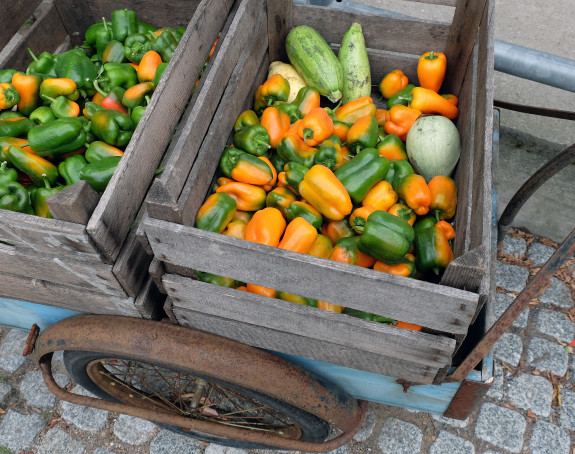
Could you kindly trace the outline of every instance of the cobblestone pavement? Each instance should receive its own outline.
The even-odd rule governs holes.
[[[337,450],[337,454],[358,453],[415,454],[496,454],[519,453],[544,454],[575,454],[575,404],[574,359],[568,346],[575,338],[575,264],[569,263],[558,272],[540,298],[534,300],[497,344],[495,351],[495,382],[479,408],[465,421],[453,420],[435,415],[382,405],[371,404],[365,424],[349,444]],[[32,361],[20,356],[28,333],[0,328],[0,454],[83,454],[173,454],[238,454],[252,452],[205,443],[164,430],[144,420],[82,407],[59,401],[46,389]],[[501,314],[525,284],[527,279],[546,261],[556,246],[551,241],[513,229],[506,237],[497,262],[495,312]],[[67,385],[75,392],[86,392],[70,381],[60,356],[55,357],[55,377],[61,386]]]

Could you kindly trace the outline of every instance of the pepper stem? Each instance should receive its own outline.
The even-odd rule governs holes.
[[[307,139],[312,139],[313,137],[314,132],[313,131],[311,128],[304,128],[303,131],[303,139],[307,146]]]
[[[38,63],[38,59],[37,57],[29,47],[28,50],[28,51],[36,63],[37,61]]]
[[[105,92],[99,87],[98,81],[96,78],[93,82],[94,87],[98,93],[105,97],[109,94]]]
[[[105,17],[102,17],[102,19],[104,26],[105,31],[108,31],[109,30],[108,27]]]
[[[431,51],[428,56],[424,57],[428,60],[432,61],[438,58],[434,53],[434,51]]]
[[[51,189],[51,186],[48,179],[47,180],[47,175],[44,173],[42,176],[45,186],[46,189]]]

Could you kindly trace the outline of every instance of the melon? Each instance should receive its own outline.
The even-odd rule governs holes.
[[[409,160],[416,172],[423,176],[428,181],[438,175],[451,176],[460,156],[460,137],[457,129],[453,122],[447,118],[439,115],[426,115],[418,118],[409,130],[406,140],[406,149]]]

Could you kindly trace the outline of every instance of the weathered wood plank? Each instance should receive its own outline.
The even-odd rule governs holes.
[[[147,203],[149,216],[181,223],[181,215],[177,201],[214,114],[242,51],[253,38],[254,27],[248,25],[256,22],[259,12],[263,6],[263,1],[241,2],[235,15],[230,15],[226,33],[201,80],[194,96],[166,153],[162,166],[164,170],[155,180],[150,190]]]
[[[183,112],[214,42],[225,22],[234,0],[203,0],[198,7],[172,58],[164,75],[171,83],[160,83],[154,92],[150,103],[123,156],[101,200],[87,226],[87,231],[103,256],[109,260],[114,260],[117,256],[143,200],[177,124]]]
[[[270,62],[279,61],[288,62],[287,55],[285,49],[285,40],[289,32],[293,25],[293,12],[294,6],[292,1],[272,0],[268,0],[267,5],[267,24],[269,48],[269,54]]]
[[[79,259],[101,261],[99,254],[86,233],[83,225],[29,215],[10,211],[0,210],[0,241],[13,245],[28,248],[33,248],[39,251],[54,255],[75,256]]]
[[[440,5],[456,7],[456,0],[407,0],[405,1],[412,2],[423,3]]]
[[[16,40],[10,42],[8,46],[4,47],[0,53],[0,68],[13,68],[26,70],[27,65],[33,60],[28,51],[28,48],[32,49],[37,55],[43,51],[53,52],[64,42],[67,37],[67,33],[63,25],[60,17],[53,3],[49,2],[41,5],[45,9],[42,13],[27,31],[23,30],[23,34],[18,36]]]
[[[409,278],[404,278],[327,260],[257,244],[210,232],[157,220],[150,219],[145,226],[149,240],[156,257],[163,261],[177,265],[225,276],[242,281],[261,285],[294,294],[299,294],[305,288],[304,296],[346,306],[352,301],[355,308],[395,319],[417,324],[441,331],[453,333],[465,333],[477,304],[478,296],[472,293]]]
[[[100,199],[100,195],[85,181],[83,180],[66,188],[51,197],[46,201],[50,211],[54,219],[85,225],[91,216]]]
[[[446,79],[443,85],[447,92],[459,95],[465,74],[476,40],[477,32],[485,10],[488,0],[457,0],[455,13],[451,25],[445,49],[445,53],[449,66],[449,70],[446,75]]]
[[[479,246],[457,258],[448,265],[441,279],[441,284],[477,293],[485,274],[490,250],[483,246]]]
[[[13,36],[29,18],[41,2],[43,0],[12,0],[2,5],[3,10],[2,19],[2,29],[0,32],[0,48],[3,48],[11,40]]]
[[[161,293],[151,278],[148,275],[148,277],[142,286],[139,293],[134,302],[135,306],[142,318],[154,320],[160,320],[165,317],[165,313],[163,310],[163,305],[167,295]]]
[[[343,314],[334,313],[277,299],[212,285],[206,283],[170,274],[164,276],[163,281],[167,293],[179,306],[203,313],[290,333],[307,338],[316,339],[413,362],[439,368],[450,362],[455,343],[453,339],[404,329],[359,319]]]
[[[450,28],[449,24],[433,21],[395,17],[387,15],[369,14],[345,11],[337,9],[297,4],[293,8],[293,26],[302,25],[312,26],[328,43],[341,43],[344,34],[349,29],[353,22],[361,23],[366,46],[370,48],[420,55],[432,49],[440,52],[445,49]]]
[[[56,7],[69,36],[72,46],[81,45],[85,37],[85,32],[90,25],[102,20],[102,14],[94,15],[90,6],[91,3],[99,3],[99,1],[94,2],[87,0],[56,0]],[[113,9],[109,9],[105,14],[108,20],[110,19],[110,14]]]
[[[135,307],[133,298],[124,298],[90,291],[83,287],[66,286],[38,279],[30,278],[4,273],[2,277],[2,287],[0,291],[3,297],[21,300],[93,314],[125,315],[139,317],[139,314]]]
[[[0,244],[0,274],[7,273],[18,275],[23,277],[40,279],[60,284],[81,287],[105,294],[127,296],[113,275],[110,265],[103,264],[99,262],[80,260],[54,255],[50,255],[30,249],[16,247]]]
[[[437,371],[431,367],[414,364],[409,362],[367,352],[351,347],[340,346],[319,340],[303,338],[297,335],[268,328],[204,314],[200,312],[182,310],[174,300],[172,307],[175,317],[181,325],[217,334],[250,345],[326,362],[384,375],[388,375],[412,382],[422,384],[431,383]]]
[[[251,88],[260,68],[269,65],[266,51],[267,45],[267,36],[265,32],[264,19],[263,14],[258,22],[259,26],[253,30],[255,38],[250,46],[245,49],[231,77],[221,102],[215,114],[210,128],[203,143],[178,201],[182,214],[182,224],[191,226],[195,220],[195,215],[205,196],[207,187],[210,183],[218,165],[220,156],[228,142],[230,133],[241,106],[244,104],[248,92]]]

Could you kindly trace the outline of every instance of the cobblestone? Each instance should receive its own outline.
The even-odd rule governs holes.
[[[563,390],[562,395],[562,404],[559,410],[560,418],[560,425],[568,430],[575,430],[575,392],[566,390]]]
[[[126,415],[119,415],[114,424],[114,434],[121,440],[126,443],[133,445],[138,445],[147,441],[151,438],[154,431],[156,430],[157,426],[149,421]]]
[[[85,407],[67,402],[62,402],[62,417],[79,428],[87,431],[94,432],[101,430],[103,428],[109,412],[97,409]],[[71,392],[87,396],[94,397],[93,395],[80,386],[75,386]]]
[[[487,393],[487,397],[494,399],[503,399],[504,385],[503,367],[500,364],[496,363],[494,365],[494,381],[491,387]]]
[[[539,298],[541,303],[552,305],[563,308],[571,308],[575,305],[569,288],[564,282],[554,277],[551,280],[551,284],[543,293]]]
[[[535,427],[533,428],[529,446],[532,454],[570,454],[570,438],[568,433],[555,425],[544,421],[537,421]]]
[[[446,431],[441,431],[434,442],[431,446],[429,452],[431,454],[474,454],[475,450],[473,444],[465,440]]]
[[[84,445],[79,441],[74,439],[67,433],[56,427],[49,430],[43,438],[39,447],[37,454],[52,454],[56,453],[77,454],[84,454]]]
[[[353,439],[358,442],[366,441],[371,435],[375,426],[376,420],[372,405],[370,406],[367,411],[365,419],[361,429],[354,435]]]
[[[553,392],[553,386],[545,377],[536,375],[521,373],[512,380],[509,380],[509,384],[508,397],[511,403],[525,410],[531,410],[535,415],[545,417],[549,416],[551,409],[551,403]]]
[[[528,270],[526,268],[516,265],[512,265],[498,261],[496,265],[496,287],[502,287],[508,291],[517,292],[521,291],[525,285],[529,274]]]
[[[514,257],[519,258],[525,254],[527,250],[527,244],[524,238],[510,236],[506,236],[503,242],[502,253],[505,254],[510,255]]]
[[[527,258],[532,261],[533,266],[537,267],[541,266],[547,262],[547,261],[555,251],[555,248],[543,244],[539,242],[535,241],[529,245],[527,252]]]
[[[519,364],[521,358],[523,347],[522,341],[520,336],[512,333],[504,333],[500,339],[496,344],[494,349],[495,351],[495,357],[509,365],[516,366]]]
[[[28,405],[42,409],[51,409],[57,404],[56,396],[50,392],[44,384],[44,382],[41,371],[31,371],[26,374],[20,386],[20,392],[27,401]],[[61,373],[55,373],[54,378],[60,387],[64,387],[69,383],[70,379],[68,375]]]
[[[565,342],[570,343],[575,338],[575,325],[566,314],[559,312],[546,309],[541,309],[538,316],[536,327],[539,332],[553,337]]]
[[[0,403],[2,403],[4,399],[10,392],[12,388],[9,384],[5,383],[0,383]]]
[[[25,415],[9,409],[4,416],[0,425],[0,446],[3,446],[13,451],[29,450],[33,447],[37,436],[41,432],[45,425],[41,417],[37,414]]]
[[[490,403],[484,403],[481,408],[475,430],[475,434],[479,438],[497,446],[498,448],[505,449],[513,453],[520,453],[523,446],[524,440],[523,436],[526,428],[526,421],[524,416],[519,412]]]
[[[172,454],[176,452],[179,454],[199,454],[203,451],[204,446],[194,439],[189,437],[166,430],[161,430],[157,436],[150,442],[150,454]]]
[[[422,438],[422,431],[416,425],[391,417],[385,421],[381,434],[377,443],[384,454],[411,454],[419,451],[421,446]]]
[[[27,337],[27,334],[18,330],[9,331],[0,348],[0,368],[10,373],[14,372],[24,363],[25,359],[22,355]]]
[[[556,342],[535,337],[530,340],[527,353],[527,360],[528,364],[539,369],[548,371],[558,376],[562,377],[566,374],[568,367],[569,356],[564,347]]]

